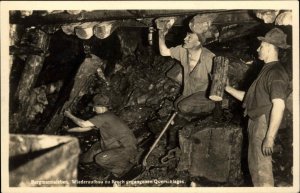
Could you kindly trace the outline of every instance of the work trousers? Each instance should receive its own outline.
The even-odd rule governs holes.
[[[273,187],[274,185],[274,181],[272,169],[272,156],[264,156],[262,153],[262,144],[266,134],[268,128],[268,124],[267,124],[265,115],[263,115],[259,117],[254,119],[249,119],[248,126],[249,143],[248,152],[248,163],[251,176],[253,184],[256,187],[266,186]]]
[[[113,173],[114,176],[119,177],[126,173],[126,172],[130,170],[135,163],[135,159],[137,154],[137,149],[134,147],[127,147],[119,146],[117,142],[115,145],[108,149],[103,150],[103,149],[100,142],[96,142],[88,151],[82,154],[80,161],[83,163],[93,162],[94,161],[99,165],[105,169]]]
[[[183,96],[183,95],[176,99],[176,100],[174,103],[175,108],[180,112],[186,114],[195,114],[199,113],[210,112],[214,109],[215,105],[214,101],[211,100],[206,97],[206,92],[204,91],[200,91],[188,96]]]

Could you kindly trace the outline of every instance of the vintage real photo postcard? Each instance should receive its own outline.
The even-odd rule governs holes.
[[[1,1],[1,171],[2,192],[132,192],[168,191],[175,192],[299,192],[299,3],[294,1],[69,1]]]

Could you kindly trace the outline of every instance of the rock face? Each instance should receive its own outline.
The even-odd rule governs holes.
[[[81,97],[88,93],[89,88],[92,83],[96,77],[97,74],[99,79],[105,82],[106,81],[101,68],[105,63],[105,62],[95,55],[91,53],[90,57],[87,57],[80,66],[76,74],[74,79],[74,83],[72,87],[72,89],[69,95],[69,98],[64,104],[60,111],[59,109],[55,114],[50,122],[44,130],[45,133],[53,133],[59,129],[57,128],[61,126],[63,120],[63,116],[62,112],[67,109],[70,109],[74,111],[73,106],[77,104]]]
[[[192,176],[197,176],[204,177],[212,181],[221,182],[229,182],[234,183],[240,181],[242,174],[240,160],[241,160],[242,140],[243,139],[241,127],[228,122],[214,124],[210,117],[205,120],[200,122],[195,125],[190,125],[189,127],[185,127],[180,133],[180,146],[183,153],[180,158],[180,162],[179,164],[183,170],[188,170]]]

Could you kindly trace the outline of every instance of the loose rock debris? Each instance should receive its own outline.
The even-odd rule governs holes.
[[[77,186],[122,186],[137,187],[144,186],[167,187],[176,186],[180,187],[193,186],[251,186],[246,165],[246,150],[245,141],[247,139],[244,120],[240,114],[239,104],[224,94],[224,100],[229,100],[227,107],[222,109],[222,121],[214,118],[213,112],[196,116],[178,115],[171,126],[150,155],[147,161],[150,167],[145,171],[135,173],[131,179],[113,179],[109,173],[95,163],[78,165],[78,181]],[[120,40],[120,46],[124,53],[111,67],[110,61],[105,58],[101,67],[101,76],[92,76],[82,95],[70,94],[76,99],[72,106],[74,113],[83,119],[87,119],[93,115],[90,103],[92,96],[97,93],[104,93],[111,97],[113,111],[124,120],[133,131],[138,140],[139,154],[139,165],[147,151],[166,123],[170,115],[174,112],[173,101],[179,96],[182,86],[167,75],[174,66],[179,65],[175,60],[159,56],[151,47],[143,45],[138,41],[129,41],[126,37],[127,31],[121,31],[116,35]],[[251,77],[259,71],[259,65],[243,44],[235,41],[236,45],[225,44],[229,47],[216,48],[215,53],[221,53],[230,59],[228,75],[232,85],[242,88],[246,88],[250,81]],[[291,186],[293,177],[292,166],[292,160],[288,159],[292,157],[292,114],[286,114],[284,129],[279,132],[273,158],[276,163],[274,169],[275,182],[277,186]],[[40,132],[44,118],[51,115],[51,110],[62,106],[64,100],[57,105],[57,99],[68,90],[72,91],[72,86],[68,88],[61,88],[50,94],[35,88],[35,104],[42,104],[41,110],[33,105],[31,128],[37,128],[35,132]],[[71,134],[79,139],[81,151],[85,152],[96,142],[100,140],[98,131],[91,131],[86,133],[76,134]],[[64,118],[56,134],[61,135],[71,135],[64,130],[75,125]],[[199,156],[202,161],[198,165],[194,165]],[[96,180],[94,184],[84,182]],[[98,53],[94,53],[96,57],[101,58]],[[95,50],[91,44],[91,51]],[[78,80],[76,84],[83,83]],[[107,70],[109,66],[113,69]],[[210,170],[215,167],[215,171]],[[226,167],[222,164],[227,163]]]

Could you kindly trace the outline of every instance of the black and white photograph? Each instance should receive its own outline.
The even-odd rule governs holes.
[[[1,1],[1,192],[118,192],[160,192],[164,191],[177,192],[299,192],[299,3],[295,1],[156,1],[87,1],[61,2],[23,1],[17,2]]]

